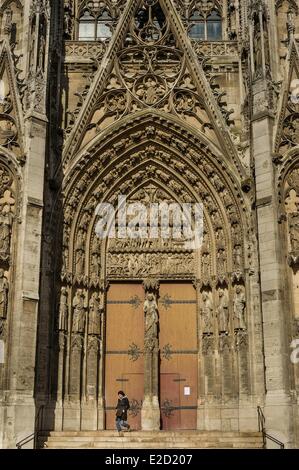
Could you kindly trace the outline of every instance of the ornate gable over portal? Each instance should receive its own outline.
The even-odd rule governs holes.
[[[101,136],[109,127],[127,117],[131,119],[132,115],[155,109],[162,116],[171,115],[176,122],[180,121],[188,127],[192,133],[198,133],[202,138],[211,142],[220,149],[225,159],[233,163],[240,175],[246,176],[222,112],[185,30],[172,2],[167,1],[135,2],[129,1],[120,16],[112,38],[106,42],[105,53],[100,54],[101,65],[85,91],[80,93],[80,101],[75,111],[71,113],[71,124],[67,128],[64,156],[64,166],[82,149],[88,149],[89,145]]]

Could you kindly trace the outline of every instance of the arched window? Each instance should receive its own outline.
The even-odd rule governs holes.
[[[212,10],[206,17],[198,11],[193,12],[189,19],[191,26],[189,30],[189,34],[192,39],[197,40],[214,41],[222,39],[222,21],[221,16],[218,11]]]
[[[110,29],[109,25],[112,21],[111,17],[107,11],[105,11],[98,17],[97,22],[97,39],[99,40],[103,40],[111,38],[112,34],[111,27]]]
[[[214,10],[211,13],[207,18],[207,40],[213,41],[214,40],[221,40],[222,38],[222,22],[221,17],[218,12]]]
[[[95,25],[95,19],[90,13],[87,9],[80,18],[79,23],[79,35],[78,39],[81,41],[90,41],[95,40],[95,34],[96,30]]]
[[[190,18],[191,25],[192,25],[189,32],[191,38],[197,40],[204,40],[206,39],[205,30],[205,20],[203,16],[201,15],[199,11],[195,11]]]
[[[78,39],[81,41],[92,41],[99,40],[103,41],[112,37],[112,30],[110,26],[113,20],[110,15],[107,11],[102,12],[99,16],[94,16],[86,9],[79,19],[79,32]]]

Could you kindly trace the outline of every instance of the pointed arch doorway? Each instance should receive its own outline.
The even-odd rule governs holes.
[[[146,428],[143,407],[148,382],[155,381],[156,373],[159,408],[158,412],[159,426],[161,430],[173,430],[196,429],[197,419],[198,348],[197,333],[197,306],[196,291],[190,280],[162,280],[159,284],[157,299],[159,322],[157,365],[147,363],[144,342],[144,306],[145,292],[143,284],[137,281],[127,282],[110,282],[107,297],[105,360],[105,403],[106,429],[115,429],[115,407],[118,390],[124,390],[130,399],[131,409],[129,413],[129,421],[132,429],[138,430]]]

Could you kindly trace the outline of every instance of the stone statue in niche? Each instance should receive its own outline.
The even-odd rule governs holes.
[[[241,228],[239,224],[235,223],[232,226],[232,236],[233,238],[236,242],[240,240],[241,238],[242,233],[241,232]]]
[[[219,297],[218,314],[219,328],[219,332],[225,332],[227,333],[229,329],[229,302],[228,295],[226,290],[220,289],[219,292]]]
[[[264,21],[261,26],[259,15],[255,15],[254,24],[254,36],[253,40],[254,48],[254,59],[255,73],[254,78],[256,79],[261,77],[263,73],[263,68],[264,66],[266,71],[269,70],[270,61],[269,46],[269,41],[267,29],[267,26]],[[263,63],[263,51],[264,55],[265,63]]]
[[[204,277],[208,277],[210,272],[210,254],[208,253],[203,253],[202,258],[202,274]]]
[[[298,251],[299,249],[299,213],[294,213],[289,216],[289,230],[290,238],[291,250],[294,251]]]
[[[245,313],[246,303],[245,295],[241,286],[237,285],[235,290],[235,294],[233,302],[234,318],[235,328],[238,329],[246,329]]]
[[[71,38],[72,28],[72,6],[70,1],[68,0],[65,2],[64,9],[64,34],[67,39],[69,39]]]
[[[217,260],[218,268],[219,272],[224,273],[226,270],[226,257],[225,250],[223,249],[219,249],[217,255]]]
[[[62,262],[62,271],[65,272],[68,270],[69,258],[69,250],[67,246],[65,246],[63,247]]]
[[[98,279],[100,268],[100,258],[98,254],[93,252],[91,262],[90,274],[91,280],[95,281]]]
[[[76,254],[76,267],[75,271],[78,276],[81,276],[84,272],[84,253],[82,250],[78,250]]]
[[[61,331],[67,331],[68,329],[68,295],[66,287],[62,287],[61,290],[60,300],[59,309],[59,324],[58,329]]]
[[[153,350],[158,340],[158,324],[159,320],[158,313],[158,309],[155,295],[153,293],[149,293],[146,295],[146,299],[144,303],[145,325],[145,339],[144,337],[145,345],[145,350]]]
[[[101,335],[101,324],[102,314],[103,308],[101,304],[101,297],[97,294],[99,293],[94,292],[91,297],[89,303],[89,315],[88,330],[88,334]]]
[[[34,69],[34,60],[36,41],[36,28],[35,21],[33,21],[31,31],[30,45],[29,56],[30,71],[33,75]]]
[[[83,230],[79,230],[76,241],[76,268],[75,270],[77,275],[81,276],[84,272],[84,266],[85,256],[84,250],[85,236],[86,236],[84,231]]]
[[[11,228],[13,217],[11,206],[9,203],[4,203],[4,205],[0,205],[0,259],[8,259],[10,252],[10,248]],[[14,199],[11,198],[11,202],[14,203]],[[1,204],[1,199],[0,202]]]
[[[211,293],[206,292],[202,292],[202,305],[201,312],[203,320],[203,332],[206,333],[213,333],[213,302],[211,297]]]
[[[72,332],[75,333],[83,333],[85,328],[85,320],[86,322],[85,314],[86,316],[85,307],[85,297],[84,293],[82,289],[78,289],[73,299],[73,303],[72,305],[74,309],[73,315]]]
[[[44,73],[43,72],[45,71],[45,67],[46,47],[46,38],[47,30],[46,25],[43,18],[40,19],[39,28],[39,38],[38,49],[37,66],[38,72]]]
[[[238,269],[240,269],[242,265],[242,253],[241,246],[239,245],[235,245],[233,252],[234,267]]]
[[[3,269],[0,269],[0,319],[6,319],[7,314],[8,296],[9,285]]]
[[[262,49],[261,30],[259,18],[260,17],[256,16],[254,28],[254,37],[253,41],[254,43],[254,58],[255,74],[255,78],[256,78],[261,75],[262,71],[263,62],[262,59]]]

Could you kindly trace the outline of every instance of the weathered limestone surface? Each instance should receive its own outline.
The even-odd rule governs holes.
[[[134,429],[156,434],[162,429],[195,429],[194,446],[198,446],[197,438],[211,436],[210,446],[245,447],[244,438],[259,448],[261,435],[253,436],[258,429],[257,406],[264,410],[266,431],[289,447],[299,447],[299,365],[296,361],[296,342],[299,338],[299,6],[297,1],[241,0],[234,2],[168,0],[51,2],[47,0],[0,0],[0,340],[5,354],[0,363],[0,448],[15,448],[17,442],[37,430],[50,431],[49,447],[110,447],[115,425],[115,403],[118,389],[125,388],[131,401],[129,417]],[[160,233],[152,240],[129,238],[101,240],[95,235],[98,219],[96,208],[101,201],[117,205],[118,195],[125,195],[129,203],[203,203],[203,241],[199,251],[175,239],[167,240]],[[187,444],[175,434],[170,434],[161,446]],[[136,446],[143,434],[134,440],[123,440],[120,447]],[[85,435],[81,433],[99,431],[111,434]],[[158,442],[151,433],[150,446]],[[30,448],[37,443],[32,440],[25,445]]]

